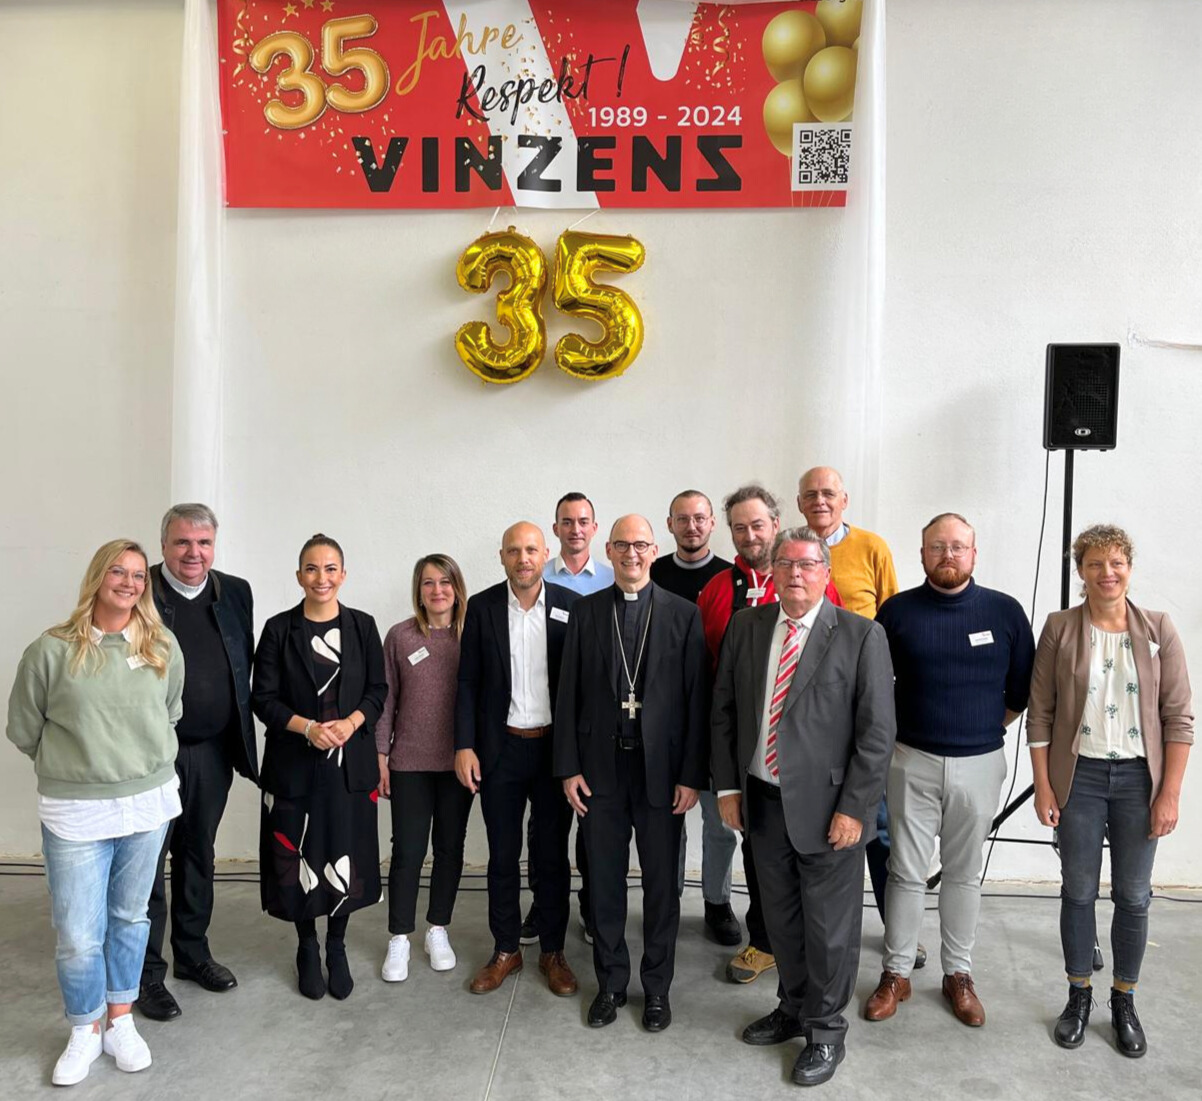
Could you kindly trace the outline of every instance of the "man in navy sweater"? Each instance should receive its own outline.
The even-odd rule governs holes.
[[[1007,769],[1004,752],[1005,729],[1026,709],[1035,648],[1031,627],[1020,604],[1008,595],[977,585],[971,576],[976,560],[975,531],[961,515],[943,512],[923,528],[921,558],[927,582],[888,599],[875,617],[887,633],[894,669],[898,734],[886,786],[892,848],[886,892],[884,972],[865,1008],[865,1018],[876,1022],[895,1015],[899,1003],[908,999],[924,904],[925,878],[939,837],[942,871],[939,905],[944,994],[957,1018],[967,1026],[982,1026],[986,1018],[971,978],[971,958],[979,912],[983,852]]]

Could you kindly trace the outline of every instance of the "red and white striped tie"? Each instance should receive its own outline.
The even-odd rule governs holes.
[[[779,722],[792,680],[798,666],[801,647],[801,632],[799,624],[787,619],[787,628],[770,704],[768,732],[766,742],[765,766],[774,780],[779,778],[776,743]]]

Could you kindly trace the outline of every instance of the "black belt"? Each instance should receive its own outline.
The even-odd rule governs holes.
[[[762,780],[748,773],[747,781],[748,791],[753,791],[765,798],[780,802],[782,797],[780,787]]]
[[[643,741],[639,738],[632,738],[616,735],[615,740],[616,745],[619,750],[628,751],[639,751],[643,749]]]

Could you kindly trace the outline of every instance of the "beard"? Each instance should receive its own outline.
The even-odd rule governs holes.
[[[944,590],[954,590],[965,584],[971,577],[972,573],[971,569],[963,569],[955,565],[940,565],[927,572],[928,579],[936,588]]]

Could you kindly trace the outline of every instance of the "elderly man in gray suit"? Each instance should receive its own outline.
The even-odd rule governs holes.
[[[891,657],[884,630],[872,621],[829,604],[823,594],[830,576],[829,548],[816,532],[803,527],[784,530],[777,537],[772,556],[773,582],[781,602],[743,610],[734,615],[723,644],[713,694],[711,768],[723,820],[734,829],[747,828],[759,876],[768,933],[776,953],[783,997],[777,1010],[746,1027],[742,1039],[752,1045],[775,1044],[801,1035],[808,1041],[792,1069],[794,1083],[813,1086],[829,1080],[844,1057],[847,1022],[842,1012],[854,993],[860,948],[865,839],[871,837],[896,734]]]

